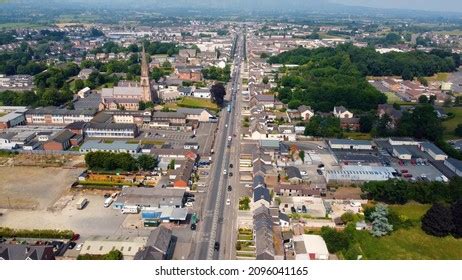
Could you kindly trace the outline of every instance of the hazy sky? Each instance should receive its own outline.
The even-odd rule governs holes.
[[[367,6],[371,7],[384,8],[388,8],[411,9],[418,10],[441,11],[445,11],[462,12],[462,0],[330,0],[333,2],[351,5]]]
[[[337,4],[341,4],[379,8],[409,9],[414,10],[441,11],[462,12],[462,0],[0,0],[0,3],[5,2],[18,2],[23,1],[28,2],[43,3],[45,6],[47,2],[53,1],[57,1],[61,3],[90,3],[109,6],[133,6],[142,7],[146,6],[155,7],[169,6],[178,7],[195,7],[199,6],[206,7],[211,7],[230,8],[260,10],[267,8],[283,11],[288,9],[297,10],[313,9],[314,10],[325,7],[342,9],[342,6]]]

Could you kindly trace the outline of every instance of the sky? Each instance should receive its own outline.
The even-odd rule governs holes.
[[[462,0],[330,0],[333,2],[349,5],[354,5],[371,7],[382,8],[390,8],[407,9],[418,10],[439,11],[443,11],[462,12]]]
[[[287,10],[303,10],[342,9],[342,5],[337,5],[340,4],[358,6],[363,6],[377,8],[406,9],[414,10],[437,11],[439,12],[444,11],[457,12],[462,13],[462,0],[0,0],[0,2],[7,2],[32,1],[36,3],[45,3],[51,1],[57,1],[60,3],[95,3],[104,5],[115,6],[119,5],[126,6],[128,5],[141,7],[146,6],[157,7],[164,7],[166,6],[194,8],[199,6],[204,7],[226,8],[259,10],[269,9],[282,11]]]

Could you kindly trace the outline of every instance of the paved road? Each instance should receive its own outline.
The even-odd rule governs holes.
[[[230,148],[228,148],[228,137],[234,138],[231,141],[237,141],[232,135],[236,132],[236,123],[234,115],[236,108],[236,98],[238,91],[238,85],[240,81],[240,71],[242,55],[239,54],[242,52],[242,37],[239,36],[234,63],[234,67],[230,84],[231,88],[228,98],[232,109],[230,113],[225,109],[222,111],[219,125],[219,134],[216,138],[215,155],[213,166],[210,177],[211,179],[209,186],[208,194],[202,216],[202,221],[200,222],[196,242],[195,254],[194,259],[221,259],[220,252],[224,251],[222,247],[219,251],[214,250],[214,244],[221,241],[221,236],[224,219],[224,211],[226,207],[234,207],[234,203],[230,206],[226,206],[227,194],[227,189],[229,177],[223,174],[223,170],[229,170],[230,156]],[[232,146],[239,146],[234,142]],[[235,176],[239,176],[238,171]],[[227,225],[226,230],[229,231]]]

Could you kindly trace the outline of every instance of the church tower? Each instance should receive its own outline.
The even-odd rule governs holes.
[[[152,95],[149,77],[149,67],[147,61],[145,50],[144,46],[142,47],[141,62],[141,75],[140,82],[141,86],[143,89],[143,100],[144,102],[148,102],[152,101]]]

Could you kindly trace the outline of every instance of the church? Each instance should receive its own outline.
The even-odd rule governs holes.
[[[152,92],[149,76],[149,69],[144,46],[143,46],[141,58],[141,75],[140,82],[124,81],[119,82],[118,86],[111,88],[102,88],[100,110],[124,110],[137,111],[139,108],[139,102],[153,102],[153,90]]]

